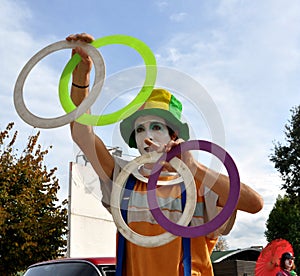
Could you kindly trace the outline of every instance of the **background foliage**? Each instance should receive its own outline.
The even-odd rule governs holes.
[[[59,184],[55,176],[56,168],[48,170],[43,164],[44,158],[49,150],[42,150],[38,143],[39,133],[28,138],[27,146],[18,157],[17,151],[14,147],[18,133],[16,131],[12,134],[13,123],[10,123],[5,130],[0,133],[0,260],[0,275],[13,275],[18,271],[24,270],[29,265],[33,263],[63,256],[66,250],[67,218],[66,200],[59,206],[57,195]]]
[[[292,244],[296,260],[295,262],[299,272],[300,262],[300,200],[299,196],[300,190],[300,106],[299,106],[291,109],[291,118],[285,126],[285,142],[284,144],[277,142],[274,147],[274,153],[270,156],[270,160],[274,163],[275,167],[280,174],[283,181],[282,188],[285,192],[284,197],[279,196],[271,212],[267,221],[265,234],[269,242],[280,237],[287,240]]]

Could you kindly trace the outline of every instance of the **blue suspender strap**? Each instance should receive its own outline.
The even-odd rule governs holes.
[[[132,175],[130,175],[125,186],[125,190],[121,201],[121,214],[124,221],[127,222],[127,213],[130,196],[135,184],[136,180]],[[126,240],[123,235],[119,232],[118,233],[118,239],[117,254],[116,275],[117,276],[122,276],[124,260],[125,260],[125,246]]]
[[[116,273],[116,276],[122,276],[123,261],[125,252],[125,239],[123,235],[119,232],[118,233],[118,238],[117,255]]]
[[[183,256],[184,276],[191,276],[191,253],[190,238],[188,238],[182,237],[183,255]],[[183,212],[186,202],[186,192],[184,183],[181,183],[181,192],[182,190],[181,197],[182,210]]]

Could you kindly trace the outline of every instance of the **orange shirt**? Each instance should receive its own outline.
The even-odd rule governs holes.
[[[125,270],[123,275],[138,276],[168,275],[177,276],[183,275],[183,266],[182,259],[183,255],[182,240],[180,236],[169,243],[158,247],[151,248],[141,247],[126,240]],[[148,209],[147,198],[147,184],[138,180],[132,193],[128,209],[128,225],[134,231],[142,235],[149,235],[154,236],[166,232],[161,226],[157,224],[151,213]],[[204,237],[191,238],[192,275],[203,275],[208,276],[213,274],[210,256],[217,239]],[[164,215],[176,223],[181,215],[181,190],[180,185],[159,186],[157,190],[157,197]],[[203,196],[198,196],[196,210],[192,222],[195,226],[203,222],[203,216],[204,200]],[[200,188],[200,183],[196,183],[197,188]]]

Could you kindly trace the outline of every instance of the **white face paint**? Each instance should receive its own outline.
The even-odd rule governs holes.
[[[293,265],[293,259],[286,259],[285,261],[285,265],[286,269],[291,270]]]
[[[148,146],[145,142],[146,137],[151,140],[156,144],[160,145],[161,147],[168,143],[171,139],[168,129],[166,125],[166,121],[160,117],[152,115],[148,115],[146,116],[142,116],[136,119],[135,124],[135,136],[137,147],[140,153],[143,154],[154,150],[153,148]]]

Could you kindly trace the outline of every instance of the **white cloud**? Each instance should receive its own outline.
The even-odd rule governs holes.
[[[237,219],[232,231],[228,236],[224,236],[228,243],[228,246],[232,249],[245,248],[253,246],[265,246],[267,242],[264,236],[265,217],[261,217],[263,216],[256,214],[254,215],[241,212],[237,215]]]
[[[156,1],[155,4],[158,8],[160,12],[161,11],[162,11],[166,9],[169,5],[167,1]]]
[[[31,12],[22,1],[18,1],[18,4],[15,0],[10,1],[6,0],[2,0],[1,7],[1,12],[0,23],[3,28],[2,27],[2,32],[4,32],[10,30],[18,31],[20,26],[26,22],[26,20],[30,19],[32,16]]]
[[[181,13],[177,13],[170,15],[170,20],[174,22],[180,22],[185,21],[183,20],[187,17],[187,13],[183,12],[179,12]]]

